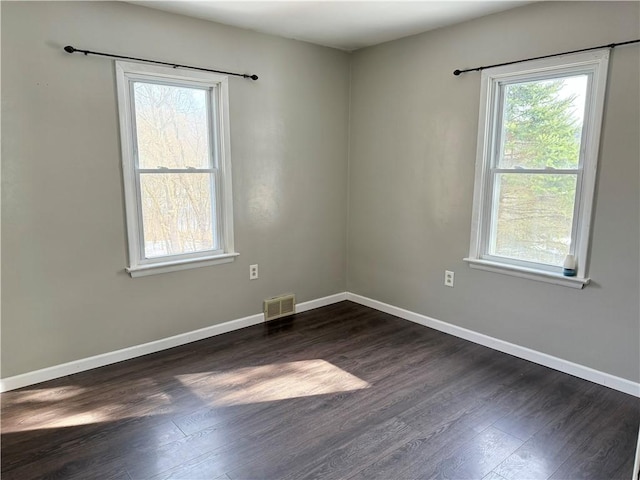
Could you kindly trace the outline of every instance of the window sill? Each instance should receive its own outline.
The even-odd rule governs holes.
[[[590,278],[573,277],[569,277],[554,273],[503,264],[490,261],[471,258],[462,259],[470,264],[468,265],[472,268],[529,279],[573,288],[577,289],[581,289],[590,282]]]
[[[164,273],[181,270],[204,267],[209,266],[232,262],[240,253],[229,253],[207,257],[169,262],[161,262],[145,265],[140,265],[133,267],[129,267],[125,269],[133,278],[138,277]]]

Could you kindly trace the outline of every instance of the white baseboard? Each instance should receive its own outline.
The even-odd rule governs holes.
[[[346,300],[348,294],[345,292],[340,293],[301,303],[296,305],[296,313],[301,313],[310,310],[333,304],[342,301]]]
[[[638,436],[636,454],[635,456],[634,467],[633,471],[632,480],[636,480],[640,479],[640,430],[639,428]]]
[[[85,358],[62,364],[6,378],[0,380],[0,392],[12,390],[92,369],[164,350],[189,343],[262,323],[265,316],[261,313],[253,315],[158,340],[106,353]],[[296,305],[296,312],[299,313],[346,300],[347,295],[345,292],[301,303]]]
[[[489,336],[461,327],[454,325],[420,314],[374,300],[357,294],[347,293],[346,299],[354,302],[443,332],[538,364],[632,395],[640,398],[640,383],[636,383],[626,379],[603,372],[531,349]]]
[[[296,305],[296,312],[300,313],[346,300],[351,301],[460,338],[581,378],[640,398],[640,384],[578,364],[445,322],[353,293],[344,292],[301,303]],[[253,315],[155,341],[122,349],[6,378],[0,380],[0,392],[12,390],[99,367],[134,358],[262,323],[265,317],[261,313]]]

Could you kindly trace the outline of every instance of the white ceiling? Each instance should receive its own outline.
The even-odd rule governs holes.
[[[384,1],[361,0],[357,1],[317,1],[309,0],[287,1],[209,1],[180,0],[176,1],[133,1],[127,2],[167,11],[200,18],[265,33],[296,39],[349,51],[396,39],[523,5],[531,1]]]

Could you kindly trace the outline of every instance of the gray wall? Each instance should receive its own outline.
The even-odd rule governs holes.
[[[301,302],[345,291],[348,100],[349,88],[349,55],[343,52],[117,2],[42,2],[2,2],[2,378],[158,339],[260,312],[262,298],[293,291]],[[63,53],[62,46],[69,44],[77,47],[259,74],[259,82],[230,79],[231,131],[236,249],[241,255],[234,263],[133,279],[123,271],[127,259],[114,68],[112,60]],[[260,264],[260,280],[248,281],[249,264]]]
[[[348,290],[362,295],[635,381],[640,380],[639,259],[640,57],[638,46],[618,48],[611,55],[608,93],[602,139],[590,269],[592,284],[579,290],[471,269],[461,260],[468,254],[481,75],[474,73],[454,78],[453,70],[640,37],[640,5],[636,2],[543,2],[359,51],[352,59],[350,171],[349,181]],[[455,288],[443,286],[444,269],[455,270]]]

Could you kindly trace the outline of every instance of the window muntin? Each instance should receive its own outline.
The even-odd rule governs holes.
[[[198,72],[185,72],[167,68],[116,61],[120,114],[130,266],[127,270],[134,276],[134,272],[144,269],[147,274],[169,270],[165,266],[183,264],[194,267],[218,263],[216,259],[233,260],[233,243],[230,168],[228,137],[228,104],[226,76]]]
[[[513,65],[483,72],[483,83],[471,243],[468,261],[479,269],[481,264],[489,264],[492,270],[504,264],[506,274],[519,270],[561,275],[563,259],[568,254],[574,255],[578,262],[578,276],[586,278],[586,265],[600,130],[604,99],[608,50]]]

